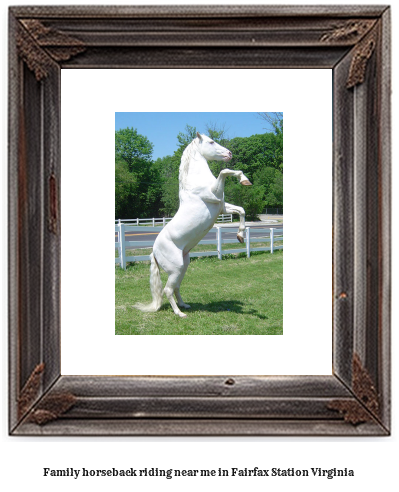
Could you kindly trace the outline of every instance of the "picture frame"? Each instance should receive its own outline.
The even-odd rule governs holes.
[[[390,294],[391,290],[390,43],[390,6],[233,6],[109,6],[9,7],[9,435],[58,436],[211,435],[336,436],[385,436],[390,434]],[[332,373],[328,376],[116,376],[65,376],[60,372],[60,266],[61,244],[60,69],[109,68],[217,68],[331,68],[334,80],[332,295]]]

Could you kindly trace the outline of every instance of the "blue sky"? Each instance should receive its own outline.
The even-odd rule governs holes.
[[[184,132],[187,124],[196,128],[201,133],[206,133],[206,124],[214,124],[218,127],[224,126],[226,134],[229,138],[250,136],[255,134],[264,133],[271,130],[270,125],[264,120],[259,117],[257,113],[248,113],[242,112],[238,113],[230,112],[220,113],[206,112],[166,113],[148,112],[144,113],[136,112],[119,112],[115,114],[115,130],[130,127],[137,129],[138,133],[147,137],[154,146],[153,155],[154,159],[168,155],[172,155],[177,148],[178,143],[177,136],[179,132]]]

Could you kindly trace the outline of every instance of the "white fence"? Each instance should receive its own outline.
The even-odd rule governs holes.
[[[273,254],[274,250],[279,249],[283,249],[283,245],[275,246],[275,241],[283,241],[283,229],[270,228],[264,229],[256,228],[252,228],[253,231],[263,233],[262,237],[255,237],[251,238],[251,228],[246,226],[245,237],[245,247],[236,249],[226,250],[222,249],[222,244],[233,243],[237,244],[237,239],[227,239],[222,237],[224,233],[232,233],[231,228],[225,228],[216,226],[208,232],[215,232],[215,239],[210,239],[202,240],[197,244],[213,244],[217,246],[216,251],[196,252],[190,252],[190,257],[209,256],[217,256],[221,260],[223,254],[246,253],[249,259],[251,252],[258,251],[269,251]],[[114,226],[117,234],[117,240],[114,247],[118,250],[118,257],[115,258],[115,264],[120,264],[121,268],[126,268],[127,262],[133,262],[149,260],[150,255],[140,255],[136,256],[128,255],[127,251],[134,249],[149,248],[153,246],[155,238],[149,241],[141,241],[139,240],[127,241],[125,236],[132,232],[144,234],[153,234],[159,231],[159,227],[137,226],[128,226],[121,222]],[[269,242],[270,246],[251,248],[251,242]],[[134,236],[139,237],[135,233]]]
[[[159,218],[139,219],[140,218],[134,219],[121,219],[115,220],[115,224],[125,223],[129,223],[134,224],[137,226],[143,225],[146,226],[150,226],[154,227],[157,225],[161,225],[164,227],[168,222],[172,220],[172,218],[164,217],[163,218]]]
[[[164,217],[160,218],[138,219],[140,218],[132,219],[119,219],[115,220],[115,224],[125,223],[129,223],[134,224],[138,226],[142,225],[155,227],[156,225],[160,225],[164,226],[173,219],[169,217]],[[222,214],[217,217],[217,223],[232,222],[232,214]]]
[[[232,214],[220,214],[217,219],[217,223],[232,222]]]

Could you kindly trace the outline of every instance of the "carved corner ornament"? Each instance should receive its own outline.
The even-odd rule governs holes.
[[[373,29],[357,46],[354,54],[352,60],[346,85],[347,88],[352,88],[359,84],[363,83],[367,66],[368,61],[371,57],[375,49],[377,42],[377,30]]]
[[[335,27],[326,33],[321,37],[321,41],[326,42],[357,42],[369,31],[373,28],[376,22],[375,20],[363,19],[360,20],[354,19]]]
[[[26,414],[31,407],[38,396],[42,381],[45,365],[42,363],[36,366],[22,389],[18,398],[18,417],[20,418]]]
[[[357,85],[363,83],[368,60],[369,60],[373,53],[377,42],[377,30],[375,27],[377,20],[360,19],[362,20],[351,20],[340,26],[338,26],[326,33],[319,39],[326,43],[355,43],[354,52],[346,85],[348,89]]]
[[[27,415],[27,421],[41,425],[45,424],[58,418],[69,410],[75,405],[77,398],[71,393],[65,392],[53,393],[46,396],[35,405],[35,403],[39,395],[40,390],[45,369],[45,365],[42,363],[36,366],[20,393],[18,400],[18,416],[20,420]],[[34,404],[33,410],[31,409]]]
[[[20,57],[27,65],[30,70],[34,72],[36,79],[39,81],[48,76],[49,71],[53,61],[65,61],[76,55],[85,51],[85,47],[82,41],[54,29],[45,27],[41,22],[35,19],[25,19],[20,22],[17,37],[17,43],[18,53]]]
[[[378,416],[380,409],[378,393],[372,380],[367,370],[363,368],[359,356],[354,354],[352,365],[352,390],[359,401],[347,400],[333,400],[328,406],[329,409],[337,411],[341,414],[346,422],[356,425],[373,420],[373,415]]]
[[[44,397],[28,416],[28,421],[39,425],[43,425],[60,417],[75,405],[77,398],[71,393],[63,392],[65,393],[54,393]]]

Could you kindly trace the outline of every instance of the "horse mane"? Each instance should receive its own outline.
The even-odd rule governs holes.
[[[179,169],[179,190],[186,190],[188,172],[189,168],[190,160],[194,152],[197,145],[197,138],[195,138],[185,149],[182,155],[181,162]]]

